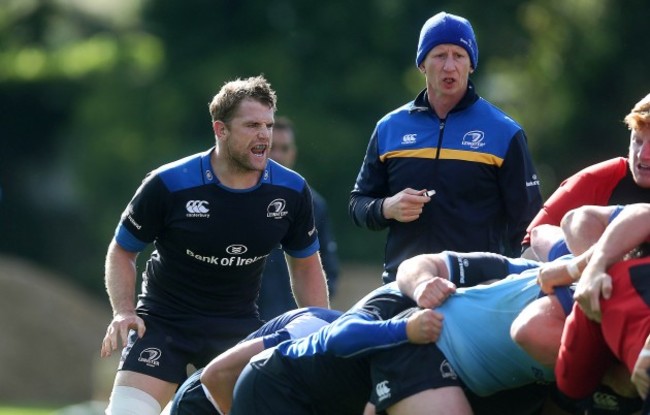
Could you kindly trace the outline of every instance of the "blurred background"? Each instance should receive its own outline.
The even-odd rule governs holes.
[[[379,284],[385,234],[356,228],[347,214],[347,201],[376,121],[387,112],[414,98],[425,82],[414,63],[420,27],[428,17],[442,10],[467,17],[475,27],[480,53],[478,69],[472,77],[480,94],[503,109],[525,128],[541,180],[543,195],[548,196],[563,178],[592,163],[627,153],[629,134],[622,121],[635,102],[650,92],[647,18],[650,5],[644,0],[491,0],[420,1],[374,0],[307,2],[296,0],[196,0],[174,1],[118,0],[0,0],[0,331],[0,403],[27,402],[56,405],[91,399],[96,387],[90,375],[110,313],[103,285],[103,258],[123,208],[147,172],[164,163],[211,147],[214,143],[207,104],[226,80],[264,74],[278,93],[278,114],[294,119],[299,149],[297,170],[327,199],[343,266],[336,306],[347,307],[357,294]],[[70,384],[45,378],[51,375],[77,380]]]

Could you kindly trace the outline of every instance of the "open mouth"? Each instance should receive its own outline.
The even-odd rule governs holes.
[[[260,157],[264,156],[265,153],[268,146],[263,144],[261,144],[253,147],[251,151],[255,156]]]

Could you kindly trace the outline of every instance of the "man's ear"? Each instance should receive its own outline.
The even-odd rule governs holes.
[[[213,122],[213,129],[215,136],[220,137],[218,138],[225,136],[225,135],[227,131],[227,127],[225,123],[221,121],[218,120]]]

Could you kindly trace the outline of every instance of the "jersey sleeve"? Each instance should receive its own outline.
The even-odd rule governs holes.
[[[299,201],[296,207],[296,213],[290,228],[286,235],[282,241],[282,246],[286,253],[294,257],[301,258],[309,257],[318,251],[320,247],[317,230],[316,229],[311,190],[306,182],[302,189]]]
[[[348,211],[357,226],[367,228],[371,230],[380,230],[384,229],[388,226],[389,221],[383,217],[382,210],[383,198],[389,196],[388,185],[388,175],[385,165],[379,158],[378,141],[378,129],[376,128],[369,142],[366,153],[359,172],[353,189],[350,195]]]
[[[158,176],[150,173],[144,180],[122,214],[120,223],[119,223],[115,233],[115,240],[122,247],[128,251],[134,252],[138,252],[142,250],[157,237],[164,225],[165,205],[166,196],[168,192],[165,186]]]
[[[361,355],[381,349],[409,342],[406,333],[407,318],[394,318],[387,320],[375,320],[371,314],[357,312],[344,315],[328,327],[328,334],[325,338],[325,347],[328,352],[340,357],[349,357]]]
[[[340,311],[318,307],[304,307],[306,308],[293,309],[271,319],[260,328],[245,338],[242,342],[256,338],[263,338],[263,343],[265,348],[273,347],[286,340],[302,338],[316,331],[335,320],[343,314]]]
[[[528,225],[542,207],[542,199],[538,177],[527,145],[526,138],[522,130],[519,130],[511,141],[503,164],[499,172],[499,186],[503,195],[504,203],[507,213],[507,226],[508,232],[506,241],[507,245],[506,249],[509,256],[518,256],[521,248],[521,242],[524,237]]]
[[[523,258],[510,258],[500,254],[484,252],[478,252],[462,253],[451,251],[443,251],[447,258],[447,262],[449,270],[449,280],[453,282],[457,287],[470,287],[488,282],[496,279],[500,280],[512,274],[519,274],[527,269],[540,267],[540,262]]]
[[[348,357],[361,355],[408,342],[406,331],[407,320],[411,313],[419,309],[413,300],[399,292],[395,282],[376,289],[323,330],[325,335],[321,337],[326,351],[340,357]]]

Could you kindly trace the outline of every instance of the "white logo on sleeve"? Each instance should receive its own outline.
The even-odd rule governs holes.
[[[202,200],[191,200],[186,203],[187,217],[196,217],[209,218],[209,207],[208,209],[209,202]]]
[[[469,260],[458,255],[457,259],[459,270],[459,282],[463,285],[466,281],[466,268],[470,267],[469,266]]]
[[[526,181],[526,187],[529,187],[540,186],[540,182],[538,177],[535,173],[532,177],[533,178],[529,181]]]

